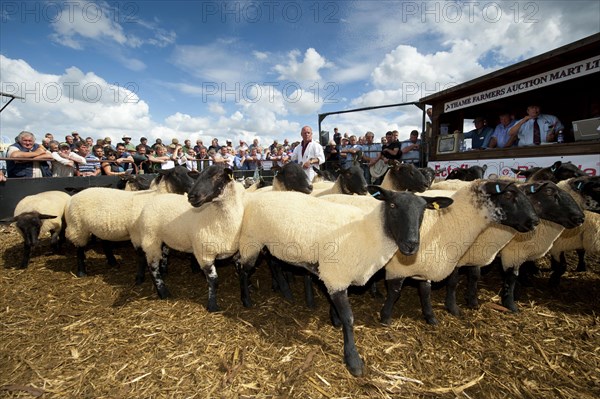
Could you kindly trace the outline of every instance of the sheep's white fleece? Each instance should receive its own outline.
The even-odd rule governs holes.
[[[585,219],[582,225],[572,229],[566,229],[554,243],[550,251],[551,256],[556,260],[559,260],[560,254],[562,252],[579,249],[584,249],[588,252],[593,253],[600,252],[600,215],[596,213],[585,210],[588,205],[579,192],[573,190],[568,179],[557,183],[557,186],[569,193],[582,209],[584,209]]]
[[[582,225],[571,229],[565,229],[562,233],[556,240],[550,250],[550,253],[554,260],[559,260],[561,252],[569,251],[579,249],[583,249],[590,253],[596,253],[600,252],[600,214],[584,210],[585,219]]]
[[[386,266],[386,279],[410,277],[434,281],[440,281],[448,276],[460,263],[467,256],[477,256],[476,252],[466,255],[469,249],[482,233],[489,227],[496,224],[496,218],[494,206],[486,195],[479,190],[480,185],[485,181],[478,180],[465,185],[456,191],[448,190],[429,190],[419,195],[430,196],[443,196],[450,197],[455,201],[451,206],[436,212],[426,212],[421,227],[421,242],[419,251],[410,257],[397,252],[391,261]]]
[[[70,194],[60,191],[48,191],[24,197],[16,206],[14,212],[14,216],[28,212],[38,212],[42,214],[54,215],[56,218],[43,220],[40,232],[40,237],[52,231],[60,231],[62,227],[62,217],[71,198]]]
[[[177,194],[163,194],[146,203],[131,232],[131,240],[134,246],[141,247],[144,251],[149,264],[160,259],[162,255],[161,248],[162,243],[175,250],[194,254],[201,267],[212,265],[216,258],[230,256],[238,252],[239,234],[243,218],[244,208],[245,188],[238,183],[228,184],[219,198],[197,208],[190,205],[185,197]]]
[[[75,194],[67,206],[65,216],[67,225],[66,232],[66,238],[76,246],[81,247],[87,244],[92,234],[102,240],[115,241],[126,241],[130,239],[130,232],[134,223],[139,216],[145,203],[159,195],[167,192],[168,187],[161,182],[153,189],[142,191],[126,191],[109,188],[92,187]]]
[[[525,233],[517,232],[514,237],[500,252],[500,257],[504,271],[513,268],[517,271],[522,263],[529,261],[533,261],[547,254],[555,241],[566,228],[556,223],[544,219],[540,219],[540,223],[533,231]]]
[[[317,197],[321,197],[327,195],[339,194],[343,194],[341,184],[340,177],[334,182],[324,182],[316,184],[313,184],[313,190],[310,195]]]
[[[391,178],[392,168],[389,168],[387,172],[384,177],[380,186],[385,189],[392,190],[396,190],[396,185],[394,184],[393,183]]]
[[[426,211],[421,228],[421,238],[420,249],[415,255],[407,256],[398,251],[385,267],[387,279],[406,277],[411,277],[436,281],[440,281],[449,275],[455,267],[465,265],[459,262],[468,256],[478,261],[485,257],[490,257],[489,251],[474,250],[471,254],[467,253],[479,239],[480,233],[488,228],[498,226],[493,220],[491,204],[486,205],[479,199],[474,198],[478,195],[477,187],[483,182],[463,182],[461,190],[430,190],[416,194],[431,197],[440,196],[453,198],[454,202],[450,207],[436,211]],[[373,205],[373,201],[379,202],[369,197],[355,196],[327,196],[322,198],[328,201],[360,207],[366,213]],[[512,230],[511,238],[516,231],[506,226],[507,231]],[[483,204],[479,209],[474,204]],[[503,232],[505,226],[497,228]]]
[[[262,247],[266,245],[272,255],[281,260],[291,264],[304,267],[316,273],[324,283],[330,293],[341,291],[352,285],[364,285],[372,275],[384,266],[398,249],[396,243],[384,233],[382,219],[384,202],[375,200],[379,203],[368,213],[354,206],[334,203],[300,193],[292,192],[272,192],[250,198],[246,203],[239,243],[241,263],[245,265],[254,264]],[[281,215],[286,215],[287,223],[281,223]]]

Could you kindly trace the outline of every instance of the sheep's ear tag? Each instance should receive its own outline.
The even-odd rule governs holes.
[[[376,197],[382,194],[380,193],[382,192],[378,191],[376,192],[371,194],[372,197]]]
[[[555,172],[557,168],[554,166],[552,166],[550,170],[551,170],[552,174],[553,173]]]
[[[436,201],[432,203],[432,207],[433,206],[435,210],[439,210],[440,208],[440,207],[437,201]]]
[[[534,185],[531,185],[530,187],[530,191],[532,194],[535,193],[535,189]]]
[[[579,192],[580,191],[582,190],[583,182],[581,181],[577,183],[576,188]]]
[[[501,191],[499,184],[496,184],[496,190],[498,194],[502,192]]]

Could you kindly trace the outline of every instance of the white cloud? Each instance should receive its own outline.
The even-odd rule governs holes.
[[[118,138],[125,130],[133,134],[150,128],[152,124],[147,103],[139,99],[133,88],[118,87],[110,84],[92,72],[85,73],[74,67],[69,67],[61,76],[42,73],[35,70],[25,61],[11,59],[0,54],[0,74],[2,78],[1,91],[23,97],[26,100],[16,100],[8,107],[13,109],[2,116],[3,132],[17,132],[26,129],[38,134],[50,131],[58,135],[75,130],[79,131],[84,135],[91,135],[98,137],[113,134]]]
[[[83,1],[70,3],[70,7],[61,8],[60,12],[51,24],[55,32],[51,37],[56,43],[65,45],[75,49],[84,49],[83,39],[90,39],[98,41],[107,39],[115,42],[121,45],[127,45],[131,47],[135,47],[139,46],[140,42],[136,37],[127,37],[122,26],[115,21],[113,12],[106,3],[96,3]]]
[[[293,50],[288,53],[288,61],[286,65],[278,64],[274,66],[274,70],[279,73],[278,80],[288,80],[300,82],[313,81],[318,81],[322,78],[319,73],[319,69],[331,67],[333,66],[313,48],[310,48],[305,51],[304,58],[301,62],[298,62],[298,57],[302,54],[297,50]]]
[[[151,22],[140,19],[134,9],[125,7],[121,10],[104,2],[78,1],[69,3],[63,7],[58,7],[58,14],[52,18],[51,26],[55,32],[50,37],[56,43],[80,50],[85,47],[87,41],[98,42],[108,41],[131,48],[138,48],[146,44],[159,47],[165,47],[174,43],[177,35],[175,31],[162,28],[157,22]],[[130,31],[137,29],[140,34],[147,36],[149,31],[152,36],[145,38],[132,32],[126,32],[124,26],[128,27]],[[127,21],[127,25],[120,22]]]
[[[214,114],[220,115],[224,115],[226,113],[225,109],[222,104],[216,103],[210,103],[208,107],[210,112]]]
[[[267,52],[253,51],[253,54],[256,59],[261,60],[265,60],[268,58],[268,54]]]

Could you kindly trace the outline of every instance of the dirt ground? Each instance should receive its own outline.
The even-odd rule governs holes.
[[[238,282],[233,265],[225,264],[219,267],[219,312],[210,314],[206,311],[207,285],[202,274],[192,274],[187,255],[176,253],[171,257],[167,284],[174,297],[159,301],[148,276],[142,285],[134,286],[135,258],[130,245],[121,245],[115,250],[121,267],[108,268],[98,245],[88,251],[88,278],[75,277],[76,255],[72,246],[65,246],[63,254],[51,255],[47,238],[36,250],[28,269],[18,271],[22,242],[14,227],[0,227],[0,398],[452,398],[599,398],[600,394],[600,258],[587,256],[589,272],[573,272],[575,256],[569,256],[571,267],[564,277],[559,292],[547,290],[548,260],[538,261],[542,272],[534,278],[534,286],[522,289],[518,314],[507,313],[499,304],[500,278],[494,270],[481,277],[479,310],[463,309],[462,318],[453,317],[443,309],[444,288],[433,292],[433,304],[440,325],[428,326],[422,318],[415,287],[406,287],[394,311],[394,320],[390,326],[381,325],[377,318],[383,299],[360,293],[352,295],[357,347],[365,362],[365,377],[353,378],[343,365],[342,331],[330,326],[326,297],[319,293],[315,311],[305,308],[300,278],[293,286],[296,302],[290,303],[271,290],[268,270],[263,264],[253,277],[255,307],[247,309],[241,305]]]

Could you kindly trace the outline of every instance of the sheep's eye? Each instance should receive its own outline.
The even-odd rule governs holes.
[[[503,198],[507,200],[513,200],[514,196],[514,193],[511,191],[507,191],[503,193]]]
[[[390,207],[392,208],[396,208],[396,204],[392,203],[390,203]]]
[[[551,188],[549,187],[544,190],[544,194],[548,196],[553,196],[554,194],[554,190]]]

